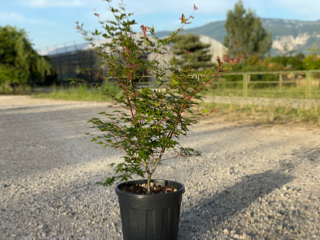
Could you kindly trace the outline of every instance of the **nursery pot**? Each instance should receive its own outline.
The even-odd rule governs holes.
[[[131,193],[119,190],[119,186],[127,184],[125,182],[118,184],[115,189],[118,196],[120,208],[123,234],[123,240],[178,240],[178,234],[181,202],[182,200],[182,195],[185,191],[185,186],[177,181],[161,180],[151,180],[154,184],[164,186],[171,186],[177,188],[177,191],[168,193],[145,195]],[[147,180],[136,180],[127,182],[128,185],[142,184],[147,183]]]

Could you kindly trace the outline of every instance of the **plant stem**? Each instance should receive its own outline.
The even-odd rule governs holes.
[[[150,195],[151,193],[150,188],[151,182],[151,178],[152,174],[150,173],[148,173],[147,188],[147,194]]]

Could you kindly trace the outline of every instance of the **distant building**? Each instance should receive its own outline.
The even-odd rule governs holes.
[[[94,42],[95,46],[94,47],[88,42],[59,47],[53,47],[37,52],[43,56],[48,56],[51,60],[57,71],[57,76],[56,83],[67,84],[69,83],[69,78],[79,78],[84,79],[89,82],[102,82],[103,79],[90,75],[80,73],[80,68],[88,68],[97,71],[106,76],[108,74],[106,66],[102,65],[103,59],[98,55],[94,49],[96,47],[103,46],[106,42],[110,42],[112,39],[101,39]],[[199,40],[204,43],[211,44],[209,52],[212,56],[211,62],[216,62],[217,55],[222,59],[223,55],[227,52],[227,48],[219,42],[207,36],[199,35],[200,36]],[[167,52],[166,54],[160,55],[156,53],[152,53],[148,55],[139,56],[145,59],[152,60],[157,56],[156,60],[160,62],[160,69],[165,66],[163,61],[169,62],[172,57],[170,44],[164,47],[169,51],[167,51],[162,48],[162,52]],[[137,42],[143,35],[142,33],[138,33],[132,36]],[[154,76],[146,79],[146,82],[154,82]],[[106,53],[111,51],[108,46],[103,49]],[[153,37],[148,36],[150,40],[154,41]],[[177,60],[180,56],[176,56]],[[171,73],[167,70],[167,74]]]

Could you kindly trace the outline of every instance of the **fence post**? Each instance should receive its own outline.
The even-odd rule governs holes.
[[[247,97],[247,93],[248,87],[247,82],[248,84],[248,73],[243,73],[243,97]]]
[[[307,79],[306,89],[307,93],[306,91],[307,95],[306,93],[306,99],[311,99],[311,75],[310,71],[307,71],[306,74],[306,81]]]
[[[282,74],[280,72],[279,77],[279,87],[281,90],[282,86]]]

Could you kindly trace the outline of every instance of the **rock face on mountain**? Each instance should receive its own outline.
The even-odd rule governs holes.
[[[286,46],[288,52],[294,50],[298,53],[298,52],[302,52],[304,54],[309,54],[308,48],[312,47],[312,45],[320,40],[320,20],[316,21],[303,21],[293,20],[275,19],[261,18],[262,23],[264,28],[268,31],[272,33],[272,38],[273,42],[272,46],[271,55],[277,55],[278,51],[282,52]],[[205,35],[223,43],[224,36],[226,36],[226,32],[224,27],[225,21],[215,21],[207,24],[201,27],[187,29],[177,34],[182,34],[189,33]],[[158,37],[162,37],[170,35],[170,31],[162,31],[155,34]]]

